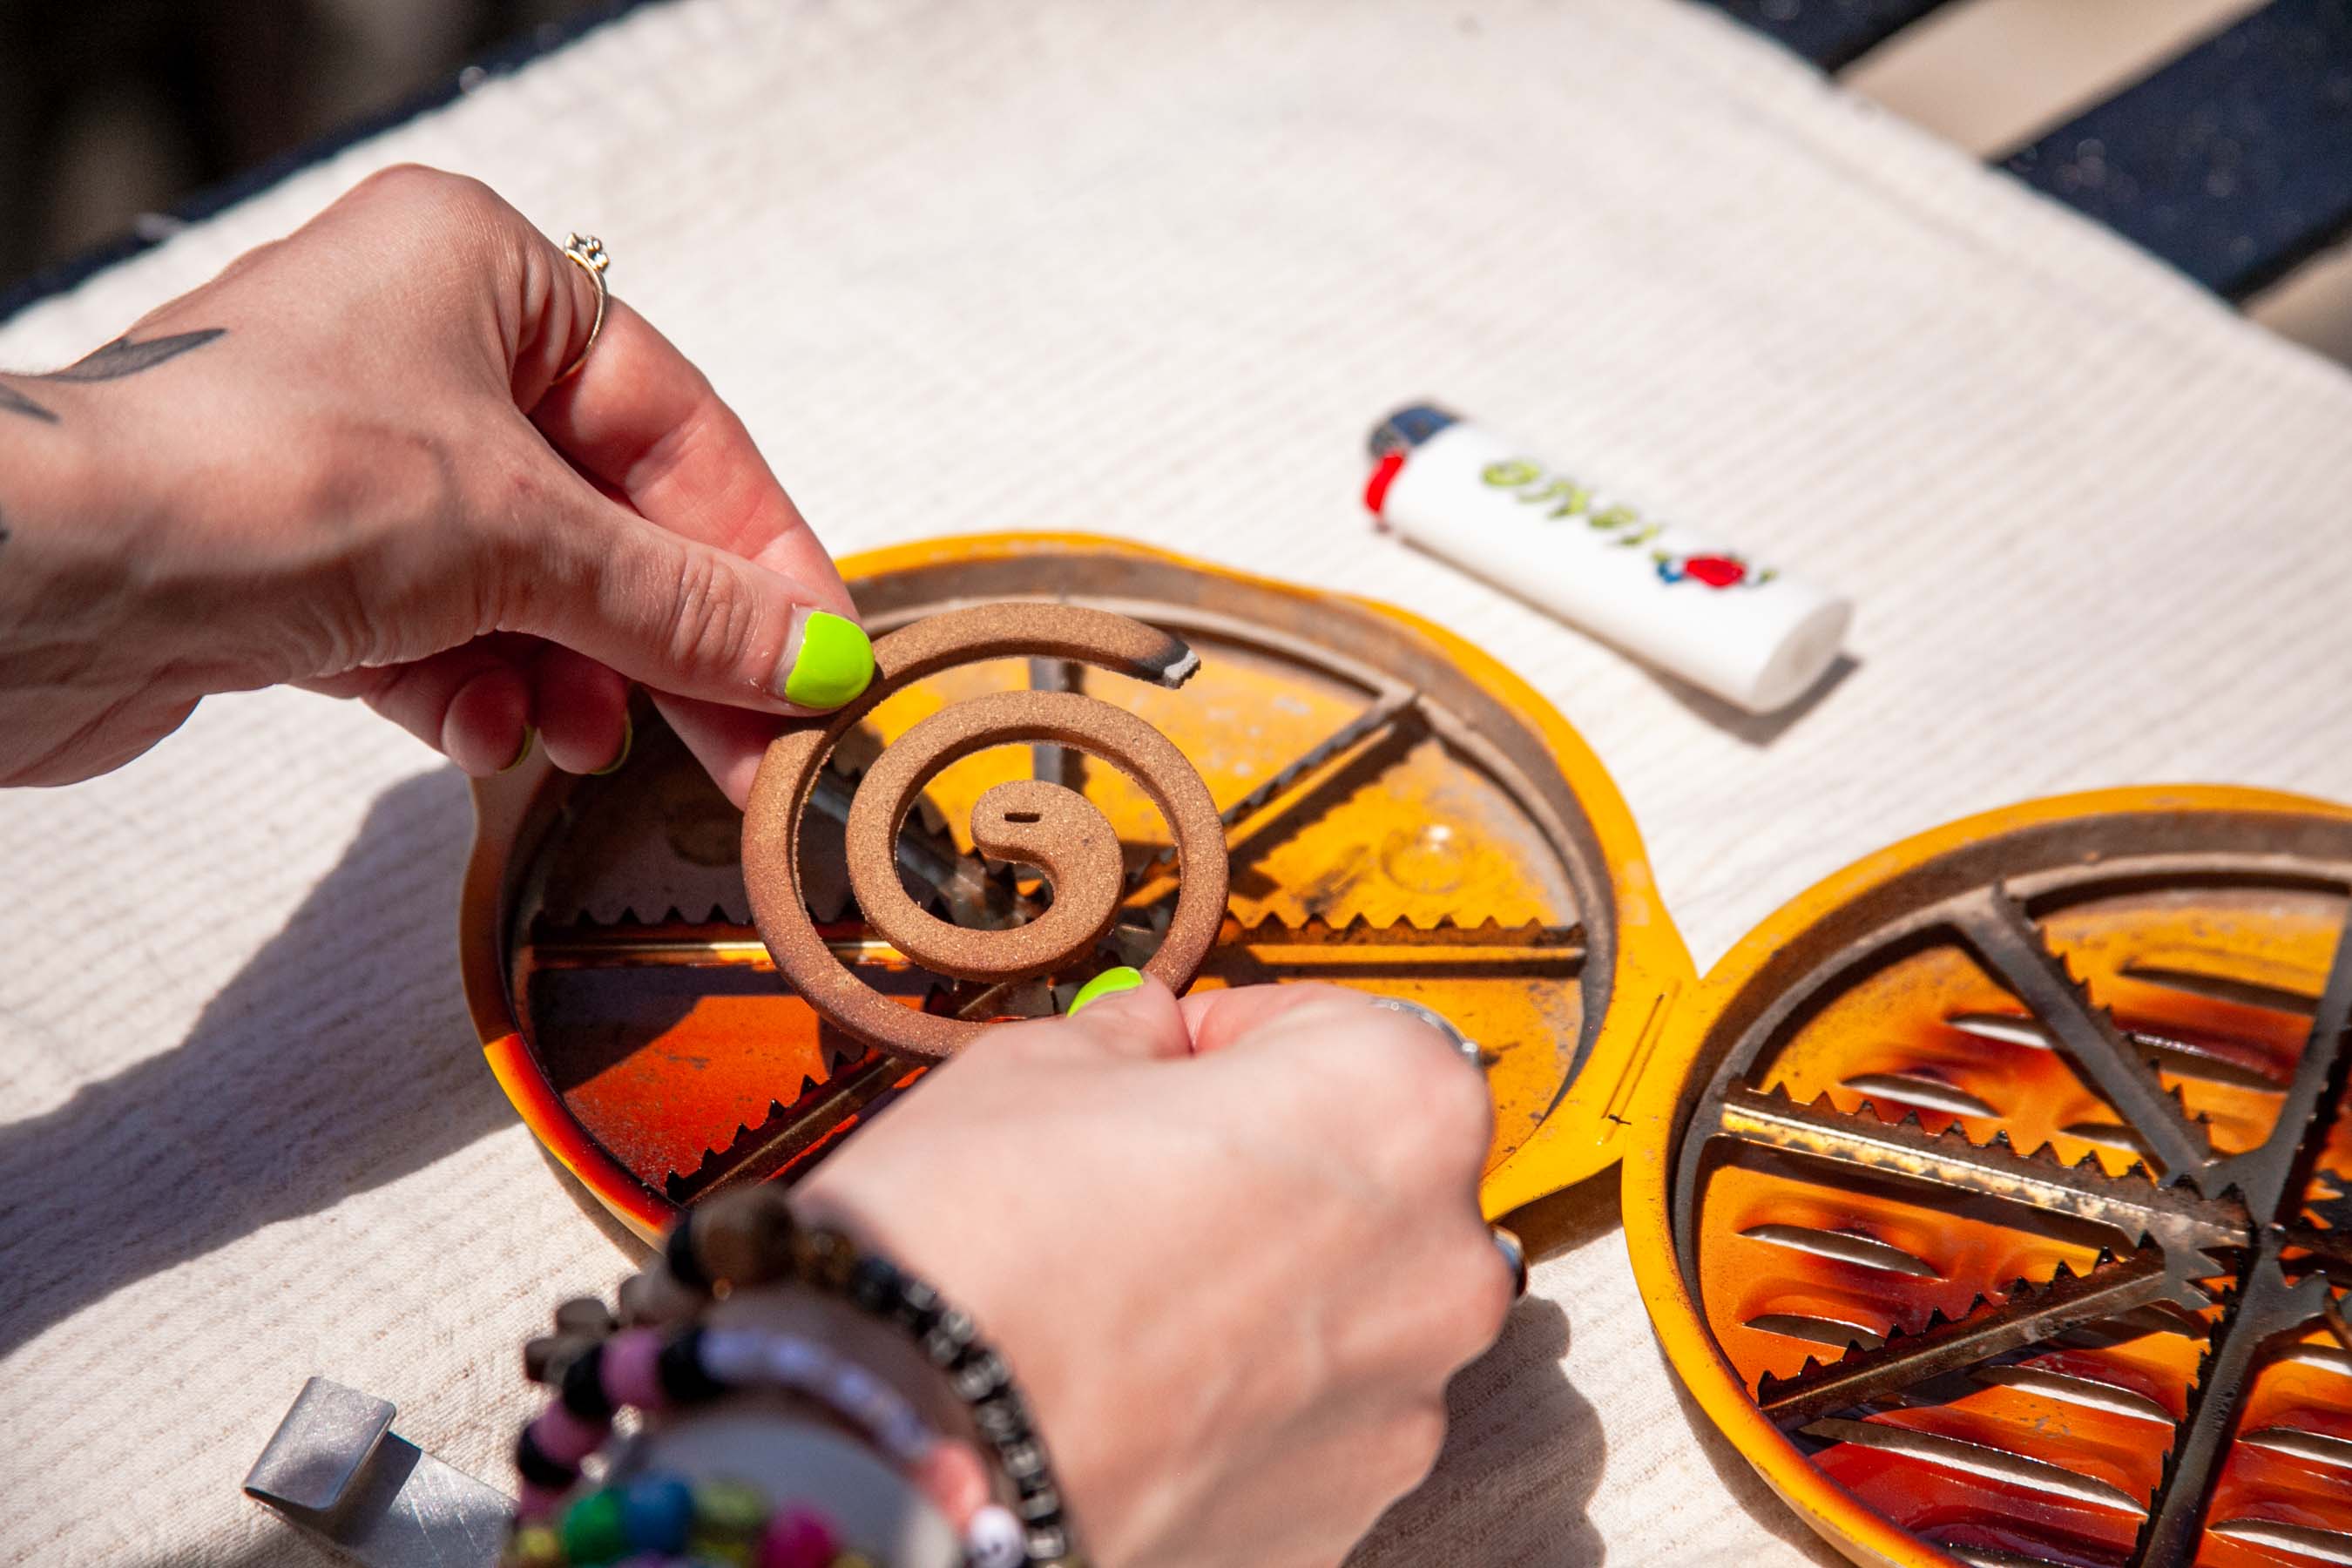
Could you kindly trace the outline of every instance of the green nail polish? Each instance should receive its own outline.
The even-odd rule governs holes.
[[[603,777],[615,773],[626,763],[632,750],[634,740],[634,721],[625,713],[625,724],[623,740],[614,759],[603,767],[592,771],[589,776]]]
[[[499,771],[501,774],[511,772],[521,765],[530,755],[535,743],[538,732],[535,727],[525,726],[520,745],[513,759]]]
[[[1134,990],[1143,984],[1143,975],[1137,968],[1122,966],[1105,971],[1087,982],[1076,994],[1068,1007],[1067,1014],[1074,1016],[1091,1003],[1103,997]]]
[[[782,695],[791,703],[821,710],[837,708],[856,698],[871,682],[875,669],[871,640],[855,622],[827,612],[810,611],[802,628],[798,649],[785,679]]]

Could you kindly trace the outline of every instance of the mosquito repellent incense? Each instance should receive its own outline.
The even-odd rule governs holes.
[[[1851,603],[1676,527],[1659,523],[1567,470],[1531,456],[1527,447],[1431,405],[1402,408],[1372,432],[1375,466],[1366,490],[1366,503],[1381,523],[1412,544],[1748,711],[1764,714],[1783,707],[1811,688],[1835,658],[1850,618]]]

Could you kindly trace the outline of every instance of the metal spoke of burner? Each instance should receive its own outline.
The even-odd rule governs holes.
[[[2046,1051],[2054,1048],[2048,1032],[2032,1018],[1998,1014],[1967,1013],[1949,1016],[1944,1021],[1948,1026],[1986,1040],[2033,1049]]]
[[[1863,1325],[1832,1318],[1801,1313],[1764,1313],[1747,1320],[1746,1326],[1754,1331],[1806,1341],[1843,1352],[1853,1349],[1874,1350],[1884,1344],[1885,1336]]]
[[[901,831],[896,851],[899,868],[936,890],[947,904],[954,924],[971,926],[1002,925],[1023,901],[990,876],[984,864],[976,857],[944,848],[918,832]],[[811,808],[845,826],[856,792],[856,782],[827,768],[818,776],[810,796]]]
[[[1051,742],[1035,742],[1031,745],[1033,777],[1079,792],[1084,790],[1086,756],[1083,752]],[[1026,661],[1030,689],[1056,692],[1083,692],[1085,666],[1073,661],[1033,658]]]
[[[772,967],[772,959],[753,927],[709,927],[707,934],[664,936],[628,927],[576,927],[550,932],[533,941],[528,949],[533,966],[540,969],[587,969],[614,967]],[[901,957],[891,944],[869,935],[835,939],[827,946],[845,963],[899,962]]]
[[[2258,1243],[2216,1328],[2191,1392],[2189,1414],[2170,1453],[2134,1562],[2143,1568],[2191,1562],[2206,1525],[2206,1516],[2247,1390],[2262,1352],[2277,1338],[2322,1314],[2331,1304],[2328,1279],[2315,1271],[2290,1284],[2278,1264],[2282,1249],[2304,1237],[2285,1229],[2346,1093],[2341,1065],[2347,1026],[2352,1025],[2352,911],[2347,911],[2293,1084],[2269,1136],[2258,1149],[2218,1163],[2216,1173],[2244,1194],[2259,1229]]]
[[[1784,1428],[1900,1450],[1936,1463],[1917,1437],[1878,1424],[1826,1420],[2029,1346],[2163,1312],[2181,1318],[2170,1330],[2204,1338],[2207,1347],[2163,1469],[2145,1509],[2134,1568],[2170,1568],[2191,1562],[2208,1529],[2207,1513],[2233,1438],[2333,1465],[2352,1465],[2352,1446],[2284,1426],[2236,1437],[2239,1417],[2255,1372],[2276,1357],[2352,1359],[2291,1340],[2331,1305],[2329,1277],[2352,1275],[2352,1238],[2301,1222],[2301,1205],[2352,1075],[2352,905],[2341,916],[2327,978],[2317,998],[2220,976],[2126,968],[2126,977],[2313,1018],[2290,1082],[2263,1086],[2282,1098],[2276,1121],[2258,1148],[2219,1157],[2151,1064],[2188,1049],[2182,1043],[2125,1032],[2090,997],[2020,898],[1997,882],[1950,897],[1913,915],[1895,941],[1940,929],[1959,937],[2031,1015],[1954,1014],[1948,1026],[2000,1044],[2054,1049],[2116,1109],[2117,1122],[2068,1126],[2066,1132],[2134,1149],[2163,1179],[2141,1168],[2113,1176],[2094,1156],[2069,1167],[2049,1147],[2021,1156],[2002,1131],[1979,1145],[1957,1124],[1930,1134],[1913,1113],[1892,1124],[1866,1107],[1848,1115],[1823,1095],[1801,1106],[1778,1087],[1759,1093],[1729,1064],[1687,1128],[1684,1181],[1695,1180],[1696,1151],[1721,1138],[1762,1149],[1837,1183],[1842,1169],[1923,1196],[1958,1191],[2108,1229],[2139,1250],[2124,1259],[1979,1305],[1958,1320],[1858,1348],[1789,1379],[1761,1379],[1756,1400]],[[2267,1521],[2236,1519],[2211,1524],[2214,1534],[2327,1561],[2352,1543],[2330,1531],[2273,1537]],[[1944,1086],[1883,1079],[1844,1087],[1931,1111],[1965,1109]],[[2023,1384],[2056,1374],[2006,1364],[1979,1372],[1979,1380]],[[2234,1273],[2234,1289],[2209,1296],[2200,1281]],[[2225,1309],[2211,1328],[2192,1313],[2220,1300]],[[2082,1403],[2116,1397],[2088,1385],[2070,1392]],[[2292,1255],[2303,1278],[2291,1279],[2280,1263]],[[2129,1413],[2162,1420],[2155,1406]]]
[[[2162,1069],[2178,1078],[2273,1094],[2284,1092],[2280,1084],[2262,1072],[2203,1053],[2194,1043],[2142,1027],[2120,1029],[2121,1036],[2142,1052],[2157,1058]],[[2056,1048],[2050,1032],[2029,1017],[1964,1012],[1945,1018],[1946,1026],[1979,1039],[2044,1051]]]
[[[1302,752],[1243,796],[1223,808],[1220,816],[1228,831],[1227,847],[1230,863],[1239,867],[1294,836],[1307,822],[1271,809],[1336,758],[1399,724],[1417,710],[1423,694],[1418,689],[1403,683],[1386,683],[1377,689],[1370,702],[1333,731]],[[1172,848],[1161,848],[1130,874],[1129,893],[1152,892],[1149,904],[1169,896],[1156,886],[1174,859]]]
[[[1382,688],[1369,705],[1336,730],[1289,762],[1253,790],[1223,809],[1220,816],[1230,831],[1242,826],[1265,810],[1312,772],[1377,731],[1399,721],[1421,700],[1419,689],[1400,683]],[[1229,839],[1229,850],[1237,850],[1241,845]]]
[[[2245,1210],[2228,1199],[2207,1199],[2182,1186],[2162,1187],[2142,1178],[2112,1176],[2094,1162],[2069,1167],[2051,1159],[2020,1157],[2002,1138],[1979,1146],[1955,1128],[1931,1134],[1912,1119],[1890,1124],[1871,1114],[1846,1115],[1823,1100],[1802,1106],[1780,1092],[1734,1088],[1722,1095],[1714,1133],[1896,1180],[1969,1192],[2049,1214],[2068,1215],[2112,1229],[2126,1247],[2146,1235],[2177,1258],[2175,1276],[2182,1280],[2212,1266],[2200,1256],[2204,1249],[2246,1245],[2250,1231]]]
[[[986,984],[961,982],[950,995],[946,1011],[959,1019],[986,1021],[995,1019],[1045,1016],[1056,1011],[1049,983],[1041,977]]]
[[[1963,938],[2049,1031],[2055,1048],[2146,1141],[2151,1162],[2167,1180],[2200,1173],[2209,1154],[2204,1138],[2164,1089],[2155,1070],[2089,997],[2021,906],[2000,888],[1989,888],[1951,906],[1954,923]]]
[[[1336,982],[1359,981],[1573,979],[1588,958],[1581,927],[1534,924],[1507,928],[1416,927],[1402,925],[1383,929],[1372,942],[1317,925],[1268,936],[1262,927],[1213,946],[1202,972],[1235,984],[1284,979],[1319,978]],[[975,1018],[1039,1016],[1059,1010],[1043,982],[1023,982],[972,988],[951,1005],[957,1016]],[[1104,939],[1103,952],[1114,961],[1139,965],[1157,943],[1157,934],[1148,929],[1121,925]]]
[[[840,1134],[911,1070],[907,1064],[880,1053],[872,1053],[789,1104],[774,1100],[770,1115],[757,1126],[744,1128],[726,1149],[708,1152],[696,1173],[669,1175],[666,1184],[668,1198],[681,1205],[703,1200],[719,1193],[759,1184],[813,1150]]]
[[[1756,1394],[1763,1414],[1783,1427],[1800,1427],[1838,1411],[1861,1407],[1933,1378],[1954,1373],[2052,1337],[2072,1327],[2169,1298],[2174,1288],[2162,1250],[2153,1247],[2079,1276],[2065,1272],[2045,1286],[2018,1285],[2001,1302],[1986,1304],[1957,1320],[1934,1321],[1916,1333],[1890,1333],[1883,1345],[1857,1350],[1825,1366],[1812,1365],[1790,1379],[1765,1378]]]
[[[2293,1219],[2293,1213],[2283,1211],[2292,1194],[2298,1197],[2316,1162],[2336,1102],[2343,1097],[2342,1063],[2347,1028],[2352,1026],[2352,919],[2340,931],[2329,971],[2291,1083],[2269,1134],[2259,1147],[2217,1163],[2212,1189],[2236,1184],[2256,1215],[2281,1223]]]
[[[2242,1276],[2200,1366],[2190,1394],[2189,1411],[2169,1452],[2133,1562],[2147,1568],[2192,1563],[2205,1527],[2205,1516],[2237,1423],[2238,1415],[2262,1352],[2271,1341],[2318,1315],[2328,1290],[2326,1276],[2314,1273],[2290,1285],[2278,1266],[2279,1233],[2264,1232],[2254,1258]]]

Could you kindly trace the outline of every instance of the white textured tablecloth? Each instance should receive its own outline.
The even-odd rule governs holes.
[[[0,329],[0,363],[61,363],[395,158],[478,174],[547,227],[601,232],[620,289],[709,370],[836,550],[940,532],[1029,526],[1127,533],[1286,577],[1386,596],[1472,635],[1558,701],[1614,771],[1645,833],[1664,892],[1702,965],[1779,902],[1848,859],[1937,820],[2045,791],[2138,781],[2229,780],[2352,795],[2352,624],[2341,598],[2352,556],[2352,382],[2232,316],[2116,242],[1837,91],[1709,13],[1668,1],[975,5],[685,2],[655,7],[314,169]],[[460,781],[402,735],[355,709],[283,692],[212,702],[157,753],[95,784],[0,801],[0,1562],[146,1565],[313,1561],[236,1483],[305,1375],[317,1371],[396,1400],[404,1435],[500,1485],[525,1394],[516,1350],[555,1300],[613,1282],[625,1252],[556,1183],[480,1064],[456,988],[452,910],[469,817]],[[1357,501],[1367,423],[1423,394],[1516,429],[1666,514],[1696,521],[1859,597],[1850,676],[1792,722],[1733,721],[1495,593],[1372,538]],[[1820,1552],[1719,1443],[1701,1440],[1650,1340],[1602,1180],[1496,1355],[1462,1380],[1457,1439],[1436,1481],[1395,1514],[1374,1560],[1412,1563],[1794,1562]]]

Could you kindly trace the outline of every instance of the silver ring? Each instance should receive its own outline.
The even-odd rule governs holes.
[[[1514,1300],[1524,1298],[1528,1291],[1528,1273],[1523,1242],[1513,1231],[1499,1226],[1489,1226],[1490,1237],[1514,1277]]]
[[[1486,1065],[1486,1058],[1480,1047],[1441,1014],[1421,1004],[1402,998],[1380,996],[1372,998],[1372,1005],[1418,1019],[1443,1033],[1454,1048],[1470,1065],[1484,1070]]]

